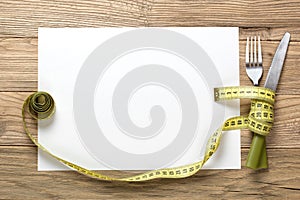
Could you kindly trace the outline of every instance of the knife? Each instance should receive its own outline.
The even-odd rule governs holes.
[[[266,88],[272,89],[275,92],[279,81],[282,69],[286,55],[290,39],[290,33],[286,32],[283,37],[277,49],[272,61],[264,86]],[[260,135],[254,133],[251,146],[250,149],[247,159],[246,163],[246,167],[254,169],[264,168],[268,168],[266,149],[266,147],[265,136]]]

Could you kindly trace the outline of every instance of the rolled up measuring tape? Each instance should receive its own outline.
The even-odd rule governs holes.
[[[23,125],[26,133],[33,143],[39,148],[57,160],[74,170],[87,176],[101,180],[110,181],[126,181],[131,182],[144,181],[159,178],[181,178],[188,177],[198,172],[203,166],[212,156],[216,151],[220,143],[222,132],[224,131],[240,129],[248,129],[256,133],[264,136],[268,135],[272,127],[274,115],[273,111],[273,107],[275,99],[275,92],[269,89],[260,87],[253,87],[233,87],[215,88],[214,93],[215,101],[219,101],[246,98],[251,99],[251,109],[248,116],[239,116],[228,119],[212,134],[207,142],[204,158],[198,162],[183,166],[172,168],[159,169],[146,172],[141,174],[123,178],[116,178],[96,172],[90,170],[77,165],[55,155],[40,144],[37,140],[30,132],[27,126],[25,115],[27,112],[34,118],[40,120],[50,118],[55,113],[55,104],[51,95],[45,92],[37,92],[29,96],[24,102],[22,112]]]

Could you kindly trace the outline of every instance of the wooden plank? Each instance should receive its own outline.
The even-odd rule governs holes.
[[[0,38],[0,91],[36,91],[37,89],[37,40],[36,38]],[[291,42],[289,48],[282,75],[277,92],[279,94],[300,94],[299,86],[300,84],[300,72],[299,68],[300,58],[300,42]],[[279,41],[268,41],[266,37],[262,37],[262,45],[264,69],[264,75],[261,83],[265,82],[265,78],[272,60],[273,56],[278,45]],[[251,85],[251,83],[246,75],[244,63],[245,48],[245,42],[243,39],[240,43],[240,85]]]
[[[300,195],[300,181],[299,174],[297,175],[300,165],[300,149],[272,149],[268,150],[269,158],[269,170],[255,171],[244,168],[241,170],[204,170],[189,178],[181,179],[163,179],[137,183],[128,183],[106,182],[91,179],[75,172],[37,172],[36,159],[36,148],[32,147],[0,147],[0,189],[1,199],[108,199],[125,199],[129,198],[140,199],[180,199],[184,198],[193,199],[242,199],[297,199]],[[111,171],[107,171],[103,173],[116,176],[133,174],[131,173],[123,173]],[[248,151],[242,150],[242,162],[244,162]]]
[[[220,1],[170,0],[117,0],[112,2],[108,0],[95,1],[89,2],[82,0],[67,1],[63,0],[51,1],[29,0],[6,0],[0,2],[0,37],[37,37],[37,27],[100,27],[131,26],[135,27],[146,26],[150,26],[154,27],[161,26],[232,26],[262,28],[266,30],[271,27],[276,27],[280,28],[287,27],[299,27],[300,23],[299,17],[300,13],[300,2],[296,0],[278,1],[273,2],[256,0],[232,1],[218,0]],[[300,29],[297,29],[298,34]]]
[[[300,119],[300,106],[299,108],[300,95],[278,95],[277,100],[275,107],[275,118],[274,127],[270,136],[267,138],[268,148],[299,148],[300,142],[300,125],[299,121]],[[25,99],[30,93],[26,92],[1,92],[0,95],[0,145],[32,145],[32,144],[24,132],[21,117],[21,110],[22,104]],[[251,134],[247,131],[242,131],[242,147],[249,147],[251,140]],[[249,101],[243,100],[241,105],[241,114],[243,115],[247,114],[249,107]],[[36,127],[35,123],[31,123],[34,132],[36,132]]]
[[[300,41],[299,39],[300,37],[300,27],[294,26],[286,26],[284,27],[271,27],[273,28],[267,27],[254,27],[256,28],[250,27],[241,27],[239,28],[240,34],[240,40],[246,40],[247,36],[252,35],[260,35],[262,40],[271,41],[279,41],[282,39],[283,35],[285,32],[289,32],[291,35],[291,41]]]
[[[111,1],[107,0],[93,1],[76,0],[72,1],[62,0],[51,1],[39,0],[5,0],[0,2],[0,195],[0,199],[93,199],[124,199],[128,198],[141,199],[243,199],[299,199],[300,195],[299,164],[299,127],[299,101],[300,95],[298,78],[300,74],[298,67],[300,56],[300,1],[296,0],[278,1],[229,1],[161,0],[121,0]],[[190,178],[177,180],[156,180],[145,183],[108,183],[90,179],[74,172],[36,172],[36,150],[23,132],[20,115],[22,103],[26,96],[37,89],[37,27],[119,27],[121,26],[139,27],[194,26],[240,26],[240,65],[241,85],[251,85],[244,71],[244,51],[246,37],[251,34],[260,34],[263,41],[263,47],[265,71],[262,84],[264,81],[275,50],[284,32],[289,31],[292,37],[286,62],[277,93],[275,123],[271,135],[267,138],[270,169],[261,171],[254,171],[244,168],[240,170],[205,170]],[[247,131],[242,131],[242,160],[244,164],[251,138],[251,134]],[[241,104],[241,113],[246,115],[249,101],[243,100]],[[36,133],[36,124],[31,122],[30,125]],[[118,172],[109,172],[109,174],[118,175]]]

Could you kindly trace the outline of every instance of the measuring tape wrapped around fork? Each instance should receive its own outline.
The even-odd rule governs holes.
[[[22,110],[23,125],[26,133],[33,143],[39,148],[57,160],[74,170],[87,176],[101,180],[110,181],[126,181],[131,182],[144,181],[159,178],[181,178],[188,177],[198,172],[203,166],[213,155],[217,150],[221,140],[222,132],[225,131],[239,129],[248,129],[260,135],[265,136],[269,134],[272,127],[274,115],[273,108],[275,97],[275,92],[268,88],[256,87],[240,87],[231,87],[215,88],[214,93],[215,101],[219,101],[237,99],[242,99],[244,98],[251,99],[251,109],[248,116],[240,116],[227,119],[210,137],[206,145],[205,154],[203,159],[195,163],[179,167],[153,170],[141,174],[123,178],[116,178],[96,172],[90,170],[77,165],[64,159],[59,157],[52,153],[39,143],[35,137],[30,132],[27,126],[25,115],[28,113],[35,119],[40,120],[47,119],[53,116],[55,109],[55,103],[51,95],[45,92],[37,92],[29,96],[24,102]]]

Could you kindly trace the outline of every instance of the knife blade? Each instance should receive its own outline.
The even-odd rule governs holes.
[[[283,37],[277,49],[272,61],[269,71],[267,75],[266,81],[264,85],[265,88],[269,88],[275,91],[277,91],[276,90],[279,80],[283,65],[286,55],[290,38],[290,33],[286,32]]]
[[[276,51],[271,64],[264,86],[266,88],[273,89],[275,92],[279,81],[282,69],[286,55],[290,38],[290,33],[286,32],[283,37]],[[247,159],[246,164],[246,166],[253,169],[266,168],[268,167],[267,157],[266,146],[265,137],[254,133],[251,146],[250,149]]]

